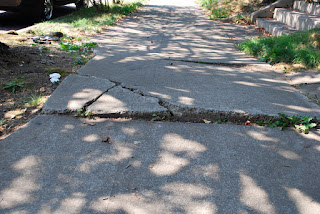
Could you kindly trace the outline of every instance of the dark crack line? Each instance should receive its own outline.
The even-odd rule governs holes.
[[[95,102],[103,95],[108,92],[112,89],[118,86],[119,85],[115,85],[113,86],[107,90],[103,92],[98,96],[84,104],[83,108],[82,106],[82,111],[83,111],[85,112],[89,106],[93,104]]]
[[[224,63],[210,62],[200,61],[186,60],[176,59],[175,59],[168,58],[163,60],[166,60],[180,62],[185,62],[189,63],[202,64],[218,66],[232,67],[239,68],[250,66],[255,66],[258,64],[253,64],[237,63]]]
[[[214,123],[218,121],[226,121],[233,124],[243,125],[245,121],[250,121],[254,123],[270,119],[275,122],[280,117],[275,115],[257,114],[243,113],[231,111],[227,111],[210,109],[206,109],[194,107],[188,107],[180,106],[176,104],[166,101],[158,97],[147,94],[138,89],[126,86],[122,83],[105,78],[101,78],[107,80],[115,84],[115,85],[88,102],[83,106],[82,110],[86,111],[88,107],[98,100],[101,96],[107,93],[114,88],[119,87],[130,91],[141,96],[149,97],[157,99],[159,105],[167,109],[167,114],[171,114],[171,119],[167,118],[161,120],[167,121],[182,122],[203,123],[204,119],[211,121]],[[148,120],[152,117],[152,113],[142,113],[135,115],[129,113],[121,114],[115,113],[117,114],[97,115],[93,115],[103,118],[130,118],[138,120]],[[183,60],[170,60],[175,61],[180,61],[198,63],[198,62]],[[207,63],[212,64],[217,65],[217,63]],[[160,116],[169,116],[167,115],[159,115]],[[221,63],[218,64],[221,65]]]

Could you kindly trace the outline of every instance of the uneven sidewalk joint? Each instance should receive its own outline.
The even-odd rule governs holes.
[[[275,121],[280,119],[279,115],[256,114],[252,114],[244,112],[230,111],[225,111],[195,107],[190,107],[169,102],[156,96],[143,93],[141,90],[134,88],[125,86],[123,83],[107,79],[93,78],[94,81],[104,81],[109,83],[107,90],[95,94],[94,98],[87,100],[80,108],[74,109],[68,109],[68,105],[61,109],[61,104],[57,110],[47,105],[41,113],[48,114],[55,114],[64,115],[79,116],[77,112],[79,109],[83,112],[90,112],[91,117],[92,116],[103,118],[128,118],[138,120],[161,120],[181,122],[186,122],[201,123],[205,120],[212,122],[226,122],[236,124],[243,124],[247,121],[254,123],[268,120]],[[73,75],[75,76],[68,78],[75,82],[78,81],[74,78],[86,78],[87,82],[92,77],[79,75]],[[80,88],[76,89],[71,89],[76,95]],[[64,85],[68,85],[68,80],[64,81]],[[64,92],[65,91],[60,89],[57,94]],[[69,94],[71,101],[74,94]],[[92,95],[87,95],[87,97],[92,97]],[[80,84],[74,84],[78,87]]]
[[[215,62],[204,61],[192,60],[175,59],[169,58],[167,58],[163,60],[165,60],[179,62],[195,63],[198,64],[204,64],[218,66],[231,67],[236,68],[253,67],[258,66],[256,65],[262,66],[260,65],[262,64],[257,64],[239,63],[233,63]],[[268,66],[270,65],[261,65],[263,66]]]

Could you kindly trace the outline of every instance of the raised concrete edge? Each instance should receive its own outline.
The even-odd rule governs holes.
[[[303,1],[295,1],[293,7],[294,10],[298,10],[308,14],[319,16],[320,16],[320,5],[318,4],[310,3]]]
[[[257,18],[271,18],[273,17],[274,9],[280,7],[285,8],[289,8],[293,6],[294,0],[279,0],[251,14],[251,23],[255,23]]]
[[[42,109],[42,113],[50,114],[54,114],[56,113],[60,114],[73,112],[83,108],[89,103],[94,101],[104,93],[116,85],[108,80],[94,77],[90,77],[74,74],[65,78],[59,86],[52,94],[45,104],[44,104]]]
[[[320,25],[320,17],[318,16],[313,15],[298,11],[293,11],[288,9],[282,8],[276,8],[274,12],[274,19],[296,29],[301,31],[313,29],[314,28],[318,28]]]
[[[297,32],[298,31],[282,23],[275,20],[268,19],[264,18],[257,18],[256,21],[256,25],[260,28],[262,28],[269,33],[274,36],[280,36]]]

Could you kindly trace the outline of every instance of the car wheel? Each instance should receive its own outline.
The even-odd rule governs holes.
[[[79,0],[79,1],[74,4],[76,4],[76,8],[78,9],[82,8],[86,7],[84,8],[88,7],[89,3],[89,0]]]
[[[53,12],[53,0],[40,0],[40,9],[39,13],[41,21],[42,20],[48,20],[52,18]]]

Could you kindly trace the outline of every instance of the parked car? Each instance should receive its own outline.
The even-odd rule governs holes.
[[[33,17],[42,20],[47,20],[51,19],[53,14],[54,6],[70,4],[71,3],[75,3],[78,9],[87,5],[88,0],[0,0],[0,10],[11,11],[19,11],[32,16]]]

